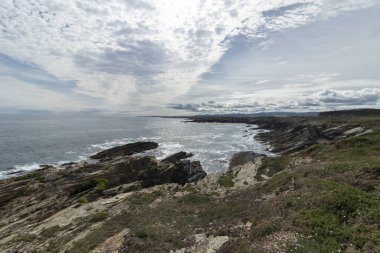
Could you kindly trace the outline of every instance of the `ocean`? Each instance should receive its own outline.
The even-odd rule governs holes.
[[[93,154],[112,147],[138,141],[154,141],[159,143],[159,148],[149,153],[159,158],[164,157],[179,151],[185,151],[195,153],[193,160],[199,160],[205,170],[209,173],[221,171],[227,168],[229,159],[234,152],[251,150],[260,153],[270,154],[267,146],[254,140],[254,136],[259,130],[247,130],[253,127],[241,124],[203,123],[184,122],[187,119],[172,118],[140,117],[58,114],[50,114],[46,115],[34,114],[18,115],[0,115],[0,178],[6,178],[16,171],[29,171],[38,169],[40,165],[50,164],[57,165],[68,162],[76,162],[86,160]]]

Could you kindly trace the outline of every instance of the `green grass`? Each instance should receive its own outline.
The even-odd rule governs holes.
[[[181,190],[192,193],[196,193],[197,191],[197,189],[190,185],[187,185]]]
[[[18,177],[14,180],[18,181],[30,179],[36,179],[41,182],[43,182],[43,177],[44,173],[42,171],[38,170],[34,171],[33,171],[24,175]]]
[[[135,205],[144,205],[152,203],[154,201],[161,196],[162,196],[162,192],[160,191],[155,191],[151,193],[135,193],[130,200],[131,203]]]
[[[104,178],[96,178],[92,179],[89,179],[85,181],[75,189],[73,193],[79,193],[93,189],[98,190],[96,191],[101,191],[105,190],[109,188],[109,180]]]
[[[24,234],[20,234],[13,239],[14,242],[30,242],[28,243],[35,241],[37,239],[37,235],[29,233],[22,233]]]
[[[95,185],[95,190],[101,191],[105,190],[109,188],[109,181],[108,179],[100,178],[96,178],[95,181],[96,187]]]
[[[208,195],[202,194],[189,193],[181,197],[177,200],[179,202],[177,203],[186,204],[202,204],[210,202],[210,198]]]
[[[79,199],[79,203],[82,205],[88,204],[89,202],[87,198],[86,197],[82,197]]]
[[[257,239],[268,236],[280,230],[281,228],[281,226],[277,223],[272,223],[270,224],[266,224],[260,227],[255,227],[252,232],[251,234],[251,238],[255,240],[256,239]]]
[[[92,215],[91,214],[90,220],[93,222],[99,222],[104,220],[108,217],[108,213],[105,211],[101,211],[103,212],[97,212]]]
[[[232,187],[234,186],[234,182],[233,181],[234,176],[232,172],[228,172],[226,173],[225,173],[219,176],[218,180],[218,184],[221,186],[226,187]]]
[[[288,250],[288,253],[331,253],[331,249],[327,246],[322,243],[312,239],[303,239],[299,241],[294,245],[290,246]]]
[[[356,248],[361,249],[367,241],[377,245],[380,243],[380,232],[371,225],[379,218],[375,215],[380,209],[380,199],[376,194],[369,193],[348,185],[327,180],[316,181],[316,185],[321,191],[317,193],[320,194],[321,200],[315,207],[300,211],[294,221],[295,226],[301,228],[302,233],[312,237],[317,243],[325,245],[327,250],[332,251],[345,250],[349,244],[353,244]],[[361,226],[363,229],[356,229]]]
[[[57,226],[51,226],[53,227],[45,228],[46,229],[42,230],[41,235],[42,236],[46,238],[50,238],[55,236],[61,229],[59,225],[55,225]]]
[[[258,169],[257,173],[255,177],[257,181],[262,181],[263,179],[260,175],[264,174],[270,177],[281,171],[285,170],[289,164],[289,163],[291,159],[289,156],[282,156],[280,157],[264,157],[262,160],[262,165]]]
[[[141,239],[152,240],[157,240],[160,238],[162,238],[161,233],[159,227],[152,225],[148,226],[145,226],[138,229],[137,230],[134,235],[139,238]]]

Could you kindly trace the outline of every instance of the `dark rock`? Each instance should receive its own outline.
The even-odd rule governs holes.
[[[97,188],[97,183],[99,179],[106,180],[108,183],[108,188],[114,188],[123,185],[139,181],[144,188],[167,183],[171,183],[184,184],[197,181],[207,175],[198,161],[180,160],[175,163],[166,163],[160,162],[153,157],[146,156],[142,157],[131,157],[120,162],[113,162],[111,167],[107,162],[100,163],[102,165],[88,165],[80,170],[81,174],[74,174],[65,178],[69,181],[65,185],[64,191],[68,192],[71,195],[81,194],[85,192],[92,191]],[[112,195],[113,191],[109,191],[106,195]],[[93,168],[97,168],[95,174]]]
[[[10,175],[21,174],[25,172],[24,170],[16,170],[18,171],[13,171],[6,173],[6,175]]]
[[[111,189],[105,190],[101,193],[103,195],[101,196],[107,197],[111,197],[116,196],[119,192],[118,187],[116,187]]]
[[[255,162],[256,158],[263,155],[256,154],[255,152],[251,151],[244,151],[233,154],[232,156],[229,163],[229,169],[231,169],[237,166],[243,165],[250,162]]]
[[[270,131],[260,132],[254,138],[260,141],[265,142],[271,145],[271,151],[275,153],[285,154],[294,153],[319,142],[329,140],[333,140],[343,138],[354,129],[359,127],[360,125],[332,123],[322,123],[317,117],[313,118],[293,117],[253,117],[211,116],[199,117],[191,117],[193,122],[210,122],[233,123],[243,123],[252,125],[256,125],[261,129],[269,130]],[[360,132],[364,132],[366,129],[362,128]]]
[[[74,162],[67,162],[69,163],[64,163],[60,165],[64,167],[70,166],[74,166],[78,164]]]
[[[46,182],[53,181],[59,178],[59,174],[57,173],[49,173],[44,176],[44,181]]]
[[[175,183],[183,185],[187,183],[196,182],[201,179],[204,178],[207,174],[203,169],[199,161],[182,160],[182,161],[176,163],[165,169],[160,171],[156,174],[151,177],[148,177],[142,180],[143,182],[143,186],[146,187],[162,184],[169,183]]]
[[[161,160],[161,162],[168,163],[175,163],[179,162],[179,161],[193,156],[195,154],[184,152],[185,151],[181,151],[177,153],[176,153],[165,158]]]
[[[129,156],[134,154],[143,152],[149,150],[154,149],[158,147],[158,143],[154,142],[137,142],[133,143],[130,143],[125,145],[119,146],[109,149],[102,151],[90,157],[90,158],[104,161],[109,160],[111,160],[117,157]]]

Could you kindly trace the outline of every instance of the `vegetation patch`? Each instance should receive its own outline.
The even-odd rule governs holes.
[[[183,189],[183,191],[189,192],[192,193],[196,193],[197,191],[197,189],[190,185],[186,185]]]
[[[37,239],[37,235],[29,233],[23,233],[25,234],[20,234],[13,239],[14,242],[32,242]]]
[[[264,184],[260,186],[265,192],[272,192],[277,189],[280,188],[287,188],[290,184],[292,182],[292,178],[294,178],[294,174],[288,171],[282,171],[272,176],[271,178],[264,182]]]
[[[270,177],[277,173],[282,171],[286,169],[291,159],[289,156],[282,156],[278,157],[264,157],[262,160],[262,164],[258,169],[257,173],[255,177],[257,181],[261,181],[264,179],[260,176],[262,175],[266,175]]]
[[[144,226],[144,227],[137,229],[136,233],[135,231],[135,236],[141,239],[145,239],[156,240],[160,238],[159,232],[157,228],[153,226]]]
[[[218,180],[218,184],[221,186],[226,187],[233,187],[234,185],[234,184],[233,180],[234,176],[232,172],[229,172],[225,173],[220,176],[219,176]]]
[[[85,181],[79,186],[75,189],[74,194],[82,192],[93,189],[100,191],[105,190],[109,188],[109,181],[108,179],[100,178],[93,178],[95,179],[90,179]]]
[[[95,190],[101,191],[105,190],[109,188],[109,180],[102,178],[96,178],[95,181]]]
[[[50,238],[56,235],[60,230],[61,229],[59,225],[55,225],[57,226],[51,226],[53,227],[45,228],[46,229],[42,230],[41,235],[42,236],[46,238]]]
[[[315,240],[311,238],[305,238],[298,241],[295,245],[291,245],[288,250],[289,253],[331,253],[331,250],[327,246],[322,243]]]
[[[210,202],[210,198],[208,195],[204,194],[198,194],[190,193],[188,194],[183,196],[178,199],[178,203],[185,204],[202,204]]]
[[[307,235],[312,237],[317,244],[323,244],[329,252],[334,252],[340,250],[345,250],[350,243],[358,249],[362,248],[367,241],[379,246],[380,241],[380,233],[372,225],[371,217],[376,219],[373,215],[380,206],[380,201],[378,196],[363,191],[348,185],[326,180],[322,180],[317,183],[323,187],[323,191],[318,194],[322,194],[323,200],[317,207],[301,211],[296,218],[294,222],[297,227],[302,228],[302,232]]]
[[[163,195],[164,194],[160,191],[155,191],[151,193],[136,193],[131,197],[130,202],[133,204],[138,205],[149,204],[156,200],[159,197]]]
[[[43,172],[39,170],[34,170],[36,171],[33,171],[24,175],[18,177],[14,180],[18,181],[30,179],[36,179],[41,182],[43,182],[43,177],[44,173]]]
[[[253,239],[257,239],[271,235],[280,230],[281,228],[280,224],[276,223],[272,223],[270,224],[266,224],[260,227],[256,227],[254,228],[252,233],[251,236]]]
[[[82,205],[90,203],[89,202],[87,198],[85,197],[81,197],[79,200],[79,203]]]
[[[108,215],[108,212],[104,211],[100,212],[97,212],[92,215],[91,216],[90,220],[93,222],[98,222],[102,221],[106,219]]]

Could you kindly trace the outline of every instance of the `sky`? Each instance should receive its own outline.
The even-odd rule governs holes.
[[[247,113],[277,111],[316,111],[357,108],[380,108],[380,1],[372,0],[138,0],[1,0],[0,5],[0,112],[35,111],[92,111],[146,115],[177,115],[211,113]]]

